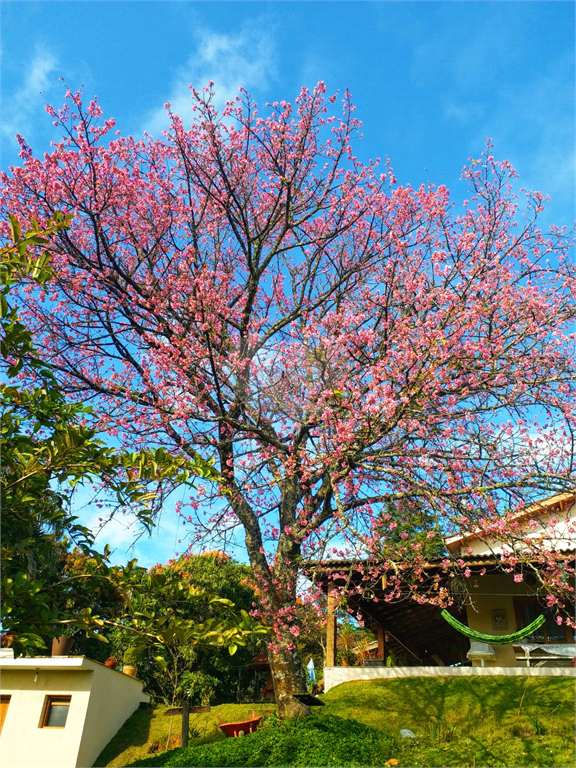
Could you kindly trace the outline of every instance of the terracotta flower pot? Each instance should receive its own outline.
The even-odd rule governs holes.
[[[117,657],[113,656],[111,656],[104,662],[105,666],[106,666],[113,669],[118,665],[118,661]]]
[[[127,675],[134,677],[136,677],[137,668],[133,665],[124,665],[122,669],[122,672]]]
[[[53,638],[52,645],[52,656],[65,656],[69,655],[73,645],[74,639],[73,637],[65,636],[61,636]]]

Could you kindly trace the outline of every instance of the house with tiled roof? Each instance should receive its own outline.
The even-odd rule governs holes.
[[[445,620],[437,606],[418,602],[408,596],[390,601],[386,573],[373,577],[369,591],[357,589],[372,568],[369,561],[335,560],[315,568],[315,583],[326,593],[328,606],[325,671],[325,690],[344,680],[427,674],[515,674],[574,675],[575,642],[573,629],[565,623],[559,624],[540,592],[536,568],[524,568],[521,575],[516,567],[504,568],[502,557],[507,551],[502,541],[473,530],[447,538],[448,557],[429,562],[423,572],[423,587],[438,575],[454,599],[448,613],[465,629],[488,636],[508,635],[524,628],[542,614],[545,622],[521,642],[501,644],[475,641]],[[573,557],[576,549],[576,505],[574,492],[555,495],[517,511],[511,517],[520,536],[531,540],[564,557]],[[377,639],[368,649],[369,658],[358,658],[358,666],[337,667],[337,629],[338,595],[344,587],[346,591],[347,610],[363,619],[365,625],[373,629]]]

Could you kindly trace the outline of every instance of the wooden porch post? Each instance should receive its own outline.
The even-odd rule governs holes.
[[[181,740],[181,744],[182,748],[186,748],[188,746],[189,736],[189,721],[190,701],[188,697],[186,696],[183,701],[182,712],[182,721]]]
[[[378,654],[384,664],[386,659],[385,638],[384,627],[380,624],[376,624],[376,631],[378,646]]]
[[[326,657],[325,664],[328,668],[336,666],[337,628],[337,621],[335,609],[336,607],[336,601],[333,592],[333,587],[329,585],[327,597],[327,613],[326,636]]]

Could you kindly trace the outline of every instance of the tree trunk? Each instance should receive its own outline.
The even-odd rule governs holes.
[[[276,641],[276,649],[268,649],[268,654],[274,686],[278,714],[281,719],[296,717],[302,717],[310,715],[310,709],[298,701],[293,694],[307,693],[306,679],[299,652],[296,647],[291,650],[287,649],[286,645],[280,641]]]
[[[277,564],[272,572],[265,558],[261,532],[255,515],[239,494],[235,493],[232,500],[234,510],[244,525],[246,536],[246,546],[253,571],[261,577],[267,605],[272,614],[281,615],[281,609],[294,608],[296,603],[295,586],[298,573],[297,558],[300,554],[300,546],[282,531],[279,536],[277,552]],[[268,655],[274,687],[278,715],[281,719],[310,716],[310,709],[294,698],[294,694],[307,693],[306,678],[299,651],[295,644],[295,640],[284,626],[285,637],[274,636],[268,651]],[[283,488],[283,497],[281,523],[282,529],[287,522],[293,524],[295,519],[295,506],[298,500],[295,494],[286,502],[287,491]],[[270,625],[274,623],[273,617],[268,616]],[[291,502],[292,511],[286,511]]]

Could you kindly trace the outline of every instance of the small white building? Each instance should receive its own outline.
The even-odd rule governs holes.
[[[0,658],[1,687],[0,768],[90,768],[103,749],[141,702],[149,702],[149,696],[143,693],[143,682],[85,657],[72,657]]]

